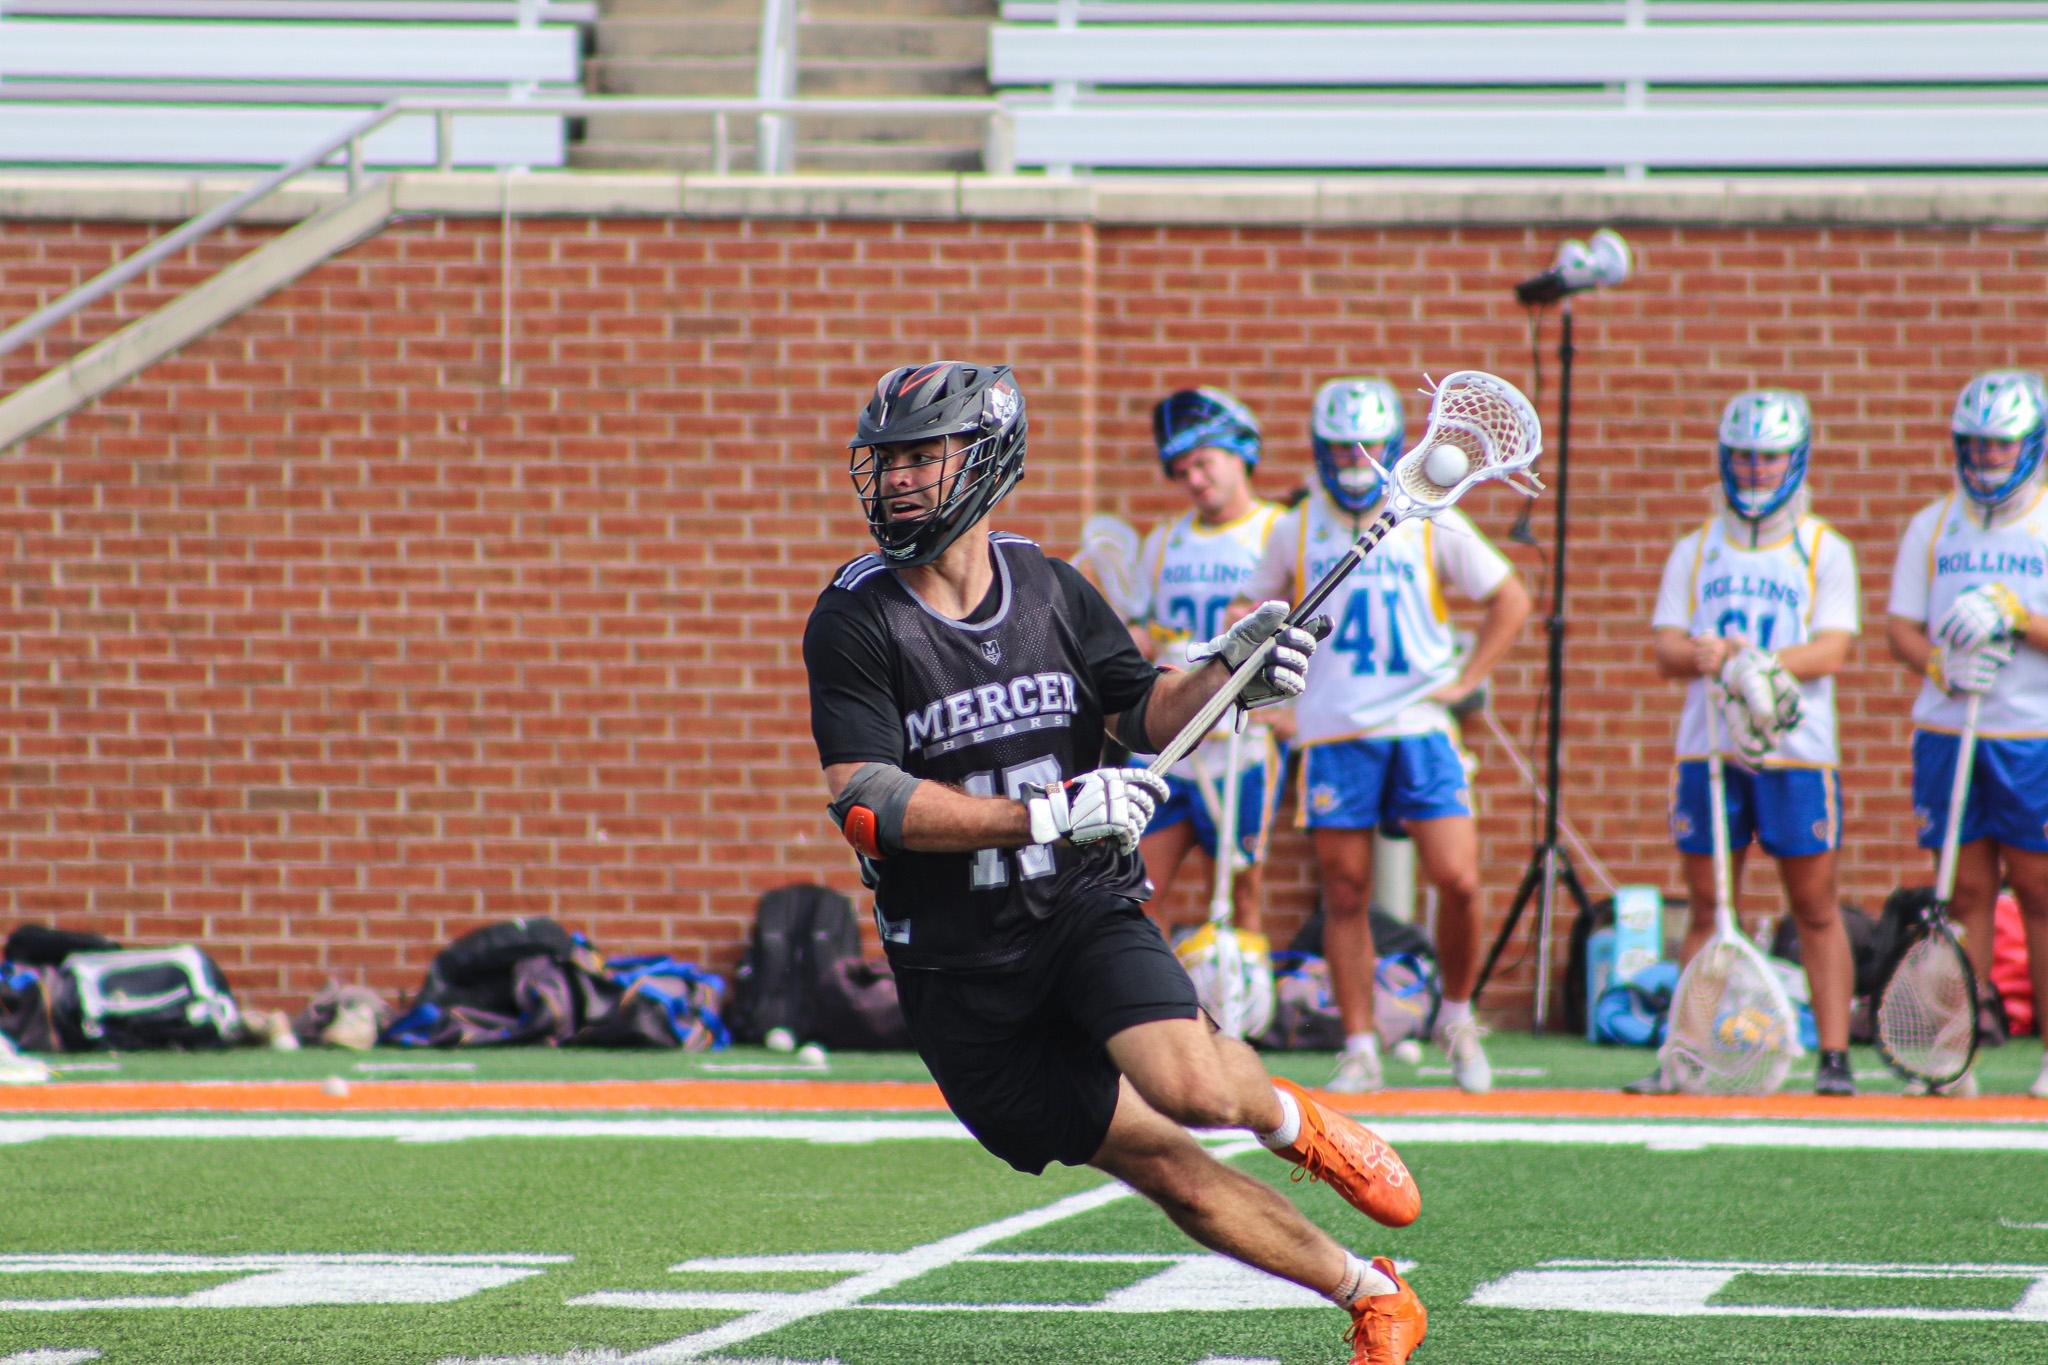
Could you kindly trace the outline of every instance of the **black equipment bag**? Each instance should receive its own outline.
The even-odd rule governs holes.
[[[848,898],[822,885],[796,884],[772,890],[761,897],[750,945],[737,973],[727,1022],[736,1041],[760,1043],[773,1028],[787,1028],[799,1041],[814,1038],[811,1016],[822,979],[835,963],[862,955],[859,921]]]
[[[6,962],[26,966],[61,966],[69,955],[76,952],[120,951],[122,944],[95,933],[69,930],[38,924],[21,924],[11,932],[0,955]]]
[[[900,1004],[892,966],[886,961],[846,957],[834,962],[823,972],[813,997],[808,1036],[834,1050],[907,1050],[912,1046],[908,1026]]]
[[[1369,927],[1375,954],[1381,956],[1412,955],[1433,961],[1437,955],[1428,935],[1419,927],[1399,919],[1374,904],[1368,908]],[[1325,910],[1319,899],[1317,908],[1298,930],[1287,948],[1286,952],[1320,958],[1325,956],[1323,949]]]
[[[79,1051],[100,1048],[115,1050],[221,1048],[237,1043],[241,1034],[239,1011],[219,966],[196,946],[183,945],[172,948],[70,953],[57,973],[70,990],[51,1004],[63,1051]]]
[[[1839,915],[1851,949],[1854,968],[1854,996],[1869,996],[1878,986],[1881,963],[1878,950],[1879,928],[1877,922],[1853,903],[1842,901],[1839,907]],[[1770,951],[1772,956],[1803,967],[1802,951],[1795,918],[1788,912],[1780,917],[1774,931]]]

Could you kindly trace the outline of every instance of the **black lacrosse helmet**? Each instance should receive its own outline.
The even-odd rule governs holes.
[[[965,530],[983,518],[1022,477],[1028,427],[1023,397],[1008,366],[979,366],[952,360],[894,369],[880,379],[858,419],[856,436],[849,442],[851,474],[876,543],[891,567],[912,567],[931,563]],[[887,514],[878,447],[952,436],[971,437],[964,449],[953,449],[951,455],[967,457],[932,512],[920,518],[892,521]],[[913,467],[935,467],[930,481],[910,491],[930,490],[946,478],[940,458]]]

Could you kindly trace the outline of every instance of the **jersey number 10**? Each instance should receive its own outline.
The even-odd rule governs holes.
[[[1355,675],[1374,675],[1380,672],[1378,654],[1382,641],[1373,631],[1370,604],[1375,594],[1371,589],[1359,589],[1350,595],[1343,619],[1330,645],[1333,650],[1351,655],[1351,672]],[[1391,676],[1408,674],[1410,670],[1399,627],[1399,590],[1386,590],[1377,594],[1384,602],[1385,647],[1384,672]]]

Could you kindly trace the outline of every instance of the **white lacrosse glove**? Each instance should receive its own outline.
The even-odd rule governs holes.
[[[1957,651],[1971,651],[1992,641],[2024,635],[2031,615],[2014,591],[2004,584],[1992,583],[1966,590],[1956,598],[1938,625],[1933,638]]]
[[[1114,839],[1120,854],[1134,852],[1157,807],[1168,799],[1169,789],[1164,779],[1141,768],[1111,767],[1099,769],[1068,781],[1042,786],[1027,783],[1024,790],[1033,843],[1049,844],[1063,837],[1076,846]]]
[[[1981,693],[1993,690],[2000,669],[2014,658],[2015,646],[2010,640],[1994,640],[1973,649],[1959,649],[1947,644],[1937,645],[1927,667],[1928,677],[1946,692]]]
[[[1319,640],[1329,633],[1330,622],[1321,616],[1301,627],[1283,624],[1290,608],[1285,602],[1271,601],[1260,604],[1223,634],[1207,642],[1188,647],[1186,654],[1192,667],[1211,657],[1217,657],[1233,672],[1276,632],[1281,638],[1257,678],[1247,685],[1237,701],[1247,710],[1288,701],[1302,693],[1306,669]]]
[[[1723,708],[1730,721],[1731,739],[1746,759],[1757,761],[1772,751],[1802,720],[1802,699],[1797,682],[1772,655],[1745,644],[1725,661],[1718,678],[1730,702]]]

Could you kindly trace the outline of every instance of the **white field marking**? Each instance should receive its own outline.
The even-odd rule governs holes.
[[[1279,1360],[1271,1358],[1253,1358],[1218,1356],[1209,1356],[1194,1365],[1283,1365]],[[6,1365],[3,1361],[0,1365]]]
[[[600,1138],[786,1140],[855,1145],[898,1140],[972,1140],[971,1134],[952,1117],[881,1118],[779,1117],[688,1118],[520,1117],[457,1118],[415,1117],[342,1118],[310,1115],[285,1117],[123,1117],[0,1119],[0,1145],[58,1138],[257,1139],[365,1139],[437,1144],[489,1138],[579,1139]],[[1819,1120],[1809,1123],[1766,1121],[1437,1120],[1408,1118],[1374,1123],[1375,1131],[1390,1143],[1468,1145],[1499,1143],[1628,1147],[1683,1151],[1725,1147],[1998,1152],[2048,1152],[2048,1122],[1942,1126],[1923,1119],[1880,1123]],[[1197,1133],[1206,1140],[1244,1141],[1216,1133]]]
[[[2048,1230],[2048,1222],[2018,1222],[2001,1216],[1999,1220],[2000,1224],[2009,1228],[2027,1230]]]
[[[100,1350],[92,1348],[40,1348],[11,1354],[0,1358],[0,1365],[82,1365],[87,1362],[99,1359],[103,1355]]]
[[[542,1273],[542,1266],[570,1262],[572,1256],[527,1254],[432,1256],[359,1254],[207,1257],[182,1255],[57,1253],[0,1255],[0,1274],[51,1273],[169,1275],[239,1273],[239,1278],[195,1293],[101,1298],[0,1299],[0,1312],[129,1309],[287,1307],[340,1304],[447,1303]]]
[[[1961,1264],[1843,1264],[1682,1261],[1607,1261],[1558,1259],[1477,1287],[1466,1303],[1471,1306],[1549,1311],[1577,1311],[1651,1316],[1798,1317],[2048,1323],[2048,1266]],[[1845,1276],[1880,1279],[2031,1278],[2031,1286],[2007,1309],[1937,1309],[1914,1307],[1825,1308],[1789,1305],[1714,1305],[1708,1301],[1742,1273],[1788,1276]]]
[[[783,1073],[796,1072],[822,1074],[829,1071],[829,1064],[795,1063],[725,1063],[699,1062],[694,1064],[693,1070],[711,1073]]]
[[[366,1062],[353,1063],[351,1071],[366,1073],[437,1072],[475,1072],[479,1065],[472,1061],[464,1062]]]
[[[1537,1078],[1549,1075],[1548,1068],[1516,1068],[1496,1067],[1492,1069],[1492,1075]],[[1432,1076],[1450,1076],[1454,1074],[1453,1069],[1449,1067],[1419,1066],[1415,1068],[1417,1075]]]

